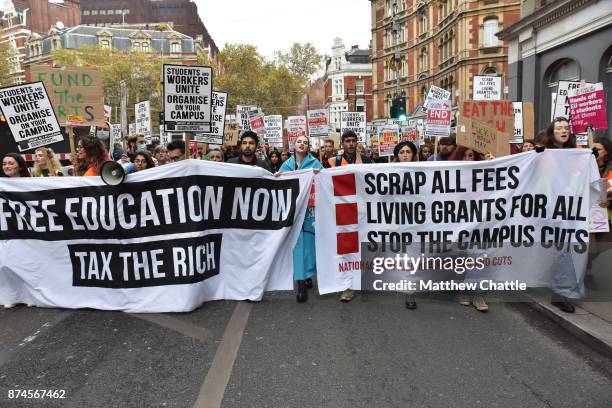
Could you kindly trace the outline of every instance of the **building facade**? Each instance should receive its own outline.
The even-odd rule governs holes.
[[[81,15],[83,24],[97,26],[116,26],[122,24],[146,24],[165,23],[169,25],[176,31],[188,35],[194,39],[202,41],[211,61],[218,62],[218,48],[199,16],[197,5],[189,0],[81,0]]]
[[[0,43],[8,42],[12,51],[10,58],[12,76],[14,83],[23,83],[26,78],[23,64],[26,57],[26,41],[33,33],[42,34],[47,33],[51,26],[56,25],[63,27],[70,27],[80,24],[80,9],[78,1],[66,0],[60,4],[52,3],[47,0],[4,0],[0,2],[1,23],[0,32]]]
[[[607,110],[609,129],[600,133],[612,139],[612,111],[610,103],[612,96],[612,2],[603,0],[562,0],[558,1],[532,0],[522,0],[521,20],[501,32],[497,35],[509,44],[509,78],[510,98],[533,102],[536,115],[536,128],[542,129],[551,121],[552,111],[552,96],[557,93],[558,80],[603,82],[606,90]]]
[[[331,51],[331,57],[326,58],[326,70],[324,75],[325,107],[329,110],[330,122],[340,128],[340,113],[344,111],[366,112],[367,121],[371,121],[373,117],[372,94],[372,66],[369,60],[369,49],[360,49],[356,46],[352,46],[348,51],[340,38],[335,38]]]
[[[472,77],[476,75],[497,75],[503,77],[503,85],[507,84],[508,65],[507,60],[508,47],[494,35],[517,21],[520,15],[520,1],[512,0],[373,0],[371,4],[372,18],[372,47],[374,118],[389,117],[392,98],[398,94],[397,75],[399,75],[399,95],[407,97],[407,113],[419,111],[431,84],[452,91],[452,101],[455,106],[459,100],[472,99]],[[396,72],[391,61],[397,51],[400,63]]]
[[[186,65],[195,65],[197,61],[197,45],[193,38],[181,33],[171,30],[162,31],[154,30],[124,29],[105,27],[96,27],[81,25],[76,27],[60,29],[54,26],[49,32],[42,36],[35,33],[30,36],[26,44],[26,58],[23,64],[27,71],[30,65],[47,64],[53,64],[53,51],[59,49],[78,49],[84,46],[97,46],[125,52],[133,51],[148,52],[156,52],[163,56],[164,61],[168,63],[177,62]]]

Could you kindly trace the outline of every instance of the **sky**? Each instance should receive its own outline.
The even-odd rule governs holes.
[[[242,43],[256,45],[260,54],[271,58],[276,50],[288,50],[294,42],[311,42],[318,50],[320,54],[329,55],[335,37],[341,37],[347,49],[356,44],[361,48],[367,48],[371,39],[371,3],[367,0],[257,0],[195,0],[200,17],[220,51],[226,43]]]

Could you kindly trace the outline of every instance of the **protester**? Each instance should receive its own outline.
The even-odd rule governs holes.
[[[151,168],[154,168],[155,166],[154,162],[151,156],[148,152],[137,152],[134,159],[134,163],[135,171],[137,172]]]
[[[98,176],[102,164],[106,161],[110,159],[106,150],[101,140],[95,137],[88,136],[84,136],[78,141],[76,159],[73,163],[74,167],[74,174],[77,176]]]
[[[357,150],[358,154],[362,157],[367,157],[367,151],[366,149],[363,145],[358,143],[357,146]]]
[[[324,142],[322,158],[322,164],[324,168],[329,168],[329,159],[330,159],[336,155],[335,147],[334,145],[334,141],[331,139],[326,139]]]
[[[400,163],[417,161],[417,151],[416,147],[413,142],[407,141],[402,141],[395,146],[394,151],[394,158],[395,162],[400,162]]]
[[[431,155],[428,157],[427,161],[448,161],[455,147],[453,138],[449,137],[440,137],[438,143],[438,152],[437,156]]]
[[[275,149],[270,152],[270,153],[269,157],[272,170],[273,173],[279,172],[281,167],[283,163],[281,159],[281,154]]]
[[[380,164],[381,163],[386,163],[386,161],[384,158],[380,157],[380,155],[377,147],[375,147],[372,149],[371,156],[371,162]]]
[[[2,168],[3,176],[8,177],[30,177],[31,175],[29,171],[26,163],[22,156],[16,153],[7,153],[3,158],[2,164]]]
[[[357,152],[357,135],[351,130],[346,130],[342,135],[341,139],[344,151],[342,155],[338,155],[328,160],[329,167],[334,167],[351,164],[368,164],[372,162],[367,156],[363,156]]]
[[[257,147],[259,143],[259,138],[255,132],[249,130],[243,133],[240,138],[241,153],[240,156],[228,160],[229,163],[248,165],[260,167],[266,170],[271,171],[269,164],[264,160],[258,159],[256,156]]]
[[[449,158],[450,161],[480,161],[484,159],[481,153],[477,152],[472,149],[462,146],[457,146],[453,151],[453,152]]]
[[[524,140],[521,150],[523,152],[534,150],[536,146],[534,140]]]
[[[330,167],[335,167],[353,164],[364,164],[371,163],[371,160],[367,157],[360,156],[357,151],[357,136],[353,130],[347,130],[341,135],[341,140],[343,148],[343,154],[329,159],[328,162]],[[347,288],[340,294],[340,301],[345,302],[350,302],[354,297],[353,289]]]
[[[223,163],[224,161],[224,155],[220,148],[211,148],[208,153],[208,160]]]
[[[154,150],[154,157],[157,161],[157,165],[159,166],[167,164],[169,160],[168,154],[166,146],[162,145],[158,145]]]
[[[542,141],[543,146],[547,148],[576,148],[576,137],[571,133],[570,124],[567,118],[563,117],[556,117],[545,131],[544,137]]]
[[[420,148],[419,155],[419,161],[427,161],[428,159],[431,155],[433,150],[430,144],[425,144]]]
[[[297,281],[297,301],[301,303],[307,301],[307,289],[312,288],[312,279],[316,274],[315,230],[314,229],[315,216],[314,207],[314,200],[310,200],[308,206],[302,229],[295,247],[293,251],[293,258],[294,280]],[[299,136],[295,142],[295,154],[281,165],[280,172],[285,172],[306,169],[315,169],[316,172],[323,168],[319,161],[309,154],[309,138],[305,136]]]
[[[281,154],[281,158],[282,162],[285,162],[292,155],[286,150],[282,150]]]
[[[33,176],[36,177],[63,176],[64,175],[62,169],[60,165],[55,158],[53,150],[49,148],[42,147],[35,150],[36,159],[33,172]]]
[[[174,162],[181,161],[185,159],[185,142],[182,140],[174,140],[167,145],[167,149],[168,159],[169,162]]]
[[[394,161],[400,163],[413,162],[417,161],[417,151],[416,147],[412,142],[408,141],[402,141],[395,146],[394,151]],[[406,308],[412,310],[417,308],[416,298],[413,291],[406,292],[405,304]]]

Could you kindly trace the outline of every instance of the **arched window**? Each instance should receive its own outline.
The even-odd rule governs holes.
[[[545,124],[549,122],[554,114],[554,104],[553,97],[558,93],[558,84],[560,80],[573,81],[580,81],[580,68],[577,62],[571,59],[564,59],[556,62],[546,71],[545,80],[544,80],[542,97],[543,99],[541,105],[544,109],[541,113],[541,123]]]
[[[426,32],[427,30],[427,16],[424,12],[422,15],[421,13],[420,26],[420,32],[421,34]]]
[[[424,71],[428,69],[428,57],[426,48],[423,48],[422,47],[420,57],[421,55],[421,71]]]
[[[497,75],[497,71],[495,67],[488,67],[483,71],[483,75],[488,75],[495,76]]]
[[[427,96],[428,91],[426,87],[424,85],[421,89],[421,103],[424,104]]]
[[[497,17],[489,18],[485,19],[483,28],[483,47],[494,47],[498,45],[498,39],[495,34],[499,31],[499,25]]]

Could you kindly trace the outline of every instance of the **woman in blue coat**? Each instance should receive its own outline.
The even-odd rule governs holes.
[[[293,258],[294,278],[297,282],[298,293],[296,298],[299,303],[307,301],[307,288],[312,288],[312,279],[316,274],[316,260],[314,223],[315,219],[314,206],[314,199],[311,192],[311,196],[309,200],[308,206],[302,229],[295,247],[293,251]],[[309,153],[309,139],[305,136],[299,136],[295,142],[295,154],[283,163],[279,172],[286,172],[304,169],[315,169],[315,174],[323,168],[320,162],[314,158]]]

